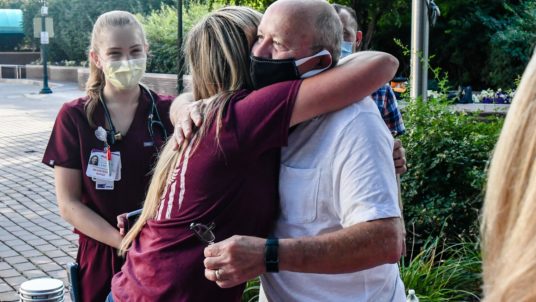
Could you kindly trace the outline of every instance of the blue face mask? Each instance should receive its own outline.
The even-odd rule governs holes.
[[[342,41],[341,46],[341,54],[340,58],[343,58],[353,53],[353,44],[355,43],[344,41]]]

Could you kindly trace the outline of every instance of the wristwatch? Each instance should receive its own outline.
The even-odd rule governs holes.
[[[265,246],[265,252],[264,250],[266,272],[279,272],[279,264],[278,249],[279,243],[278,238],[273,237],[269,237],[266,241]]]

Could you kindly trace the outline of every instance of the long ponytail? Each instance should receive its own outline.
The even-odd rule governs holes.
[[[194,99],[212,99],[201,110],[205,119],[197,133],[190,142],[183,142],[178,152],[174,150],[175,141],[172,139],[166,143],[155,168],[141,215],[133,227],[122,240],[119,254],[124,255],[147,221],[156,217],[164,191],[171,180],[173,172],[179,163],[181,157],[187,148],[191,147],[193,152],[212,126],[216,127],[216,139],[218,143],[219,130],[222,126],[222,118],[226,105],[235,91],[244,88],[250,88],[252,83],[249,73],[249,52],[256,35],[256,30],[262,15],[258,12],[252,9],[244,7],[226,7],[209,14],[190,30],[186,43],[185,53],[192,76]]]
[[[99,97],[105,85],[105,78],[103,72],[95,64],[90,57],[90,70],[88,79],[86,83],[86,93],[88,98],[85,104],[85,108],[86,116],[91,127],[96,127],[92,117],[96,107],[99,101]]]

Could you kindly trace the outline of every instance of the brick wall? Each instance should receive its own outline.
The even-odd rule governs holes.
[[[49,81],[64,82],[76,82],[78,79],[78,72],[79,67],[52,66],[47,66]],[[41,65],[26,65],[26,78],[31,79],[43,79],[43,69]]]
[[[158,93],[168,95],[177,95],[176,87],[177,83],[177,75],[172,74],[146,73],[141,81],[150,88]],[[89,74],[89,68],[78,68],[78,85],[81,90],[85,89],[85,84],[88,78]],[[187,75],[183,77],[186,89],[189,89],[191,77]]]
[[[36,60],[40,59],[40,53],[38,52],[0,52],[0,64],[6,64],[25,65],[30,63]]]
[[[0,52],[0,65],[20,65],[22,66],[36,60],[40,58],[40,52]],[[14,66],[4,66],[1,71],[1,78],[15,78],[16,74]],[[24,68],[20,69],[21,75],[18,75],[19,77],[24,78],[26,73]]]
[[[53,82],[77,82],[80,89],[85,90],[85,85],[89,75],[89,68],[54,66],[47,66],[49,80]],[[151,89],[161,94],[172,95],[177,95],[176,87],[177,83],[177,75],[171,74],[146,73],[141,81]],[[43,75],[42,66],[40,65],[26,65],[26,78],[41,80]],[[190,91],[190,86],[191,76],[187,75],[183,77],[184,81],[185,91]]]

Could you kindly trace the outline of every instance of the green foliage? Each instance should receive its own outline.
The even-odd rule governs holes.
[[[136,15],[144,26],[150,46],[150,54],[148,64],[148,71],[160,73],[177,73],[177,57],[179,53],[178,48],[177,37],[178,21],[176,8],[165,5],[158,10],[152,12],[145,17],[140,14]],[[191,27],[197,23],[200,19],[210,11],[210,5],[201,1],[190,1],[183,9],[183,30],[184,34],[183,39],[184,40]],[[217,9],[223,5],[218,4],[214,4],[212,9]]]
[[[242,296],[242,302],[254,302],[258,301],[259,295],[260,284],[260,280],[258,277],[256,278],[248,281],[245,289]]]
[[[50,39],[49,56],[51,61],[73,60],[78,62],[87,60],[87,51],[90,41],[90,35],[94,22],[100,14],[112,10],[125,10],[134,13],[148,14],[153,9],[163,4],[175,5],[176,0],[127,0],[105,1],[65,0],[48,0],[49,16],[53,18],[54,24],[55,37]],[[23,10],[24,18],[25,44],[27,48],[37,48],[40,40],[33,38],[33,18],[40,16],[40,9],[41,5],[39,1],[21,0],[13,0],[12,3],[14,3]]]
[[[431,61],[436,55],[431,55],[427,58],[423,58],[422,52],[418,52],[417,56],[421,62],[426,63],[430,72],[431,72],[432,78],[436,85],[437,89],[440,93],[447,94],[451,87],[449,82],[448,73],[443,73],[442,67],[432,67]],[[399,39],[395,38],[393,40],[395,44],[401,49],[403,57],[411,57],[411,49]],[[409,98],[410,86],[408,85],[405,93],[404,98]]]
[[[208,0],[204,1],[198,1],[208,3],[211,7],[216,4],[217,5],[243,5],[251,7],[256,9],[260,11],[265,11],[267,7],[271,4],[277,0]]]
[[[144,17],[138,13],[137,17],[143,25],[146,33],[149,45],[149,54],[147,68],[148,72],[165,73],[173,74],[177,72],[177,57],[178,53],[177,34],[178,22],[176,8],[165,5],[158,10],[151,13]]]
[[[50,39],[49,55],[51,61],[71,60],[80,61],[87,60],[87,51],[90,41],[90,35],[94,22],[100,14],[115,9],[131,11],[135,11],[137,4],[135,0],[112,1],[114,2],[104,1],[60,0],[51,0],[49,3],[49,14],[54,20],[55,37]],[[32,12],[28,11],[30,19],[39,14],[39,10]]]
[[[436,54],[436,64],[450,75],[454,86],[463,85],[471,85],[476,90],[487,88],[511,88],[513,80],[521,72],[528,61],[528,56],[536,43],[534,36],[536,32],[534,12],[535,1],[531,0],[502,1],[474,0],[459,0],[439,1],[435,0],[441,11],[435,27],[430,28],[429,52]],[[399,75],[410,76],[410,61],[402,57],[401,51],[393,42],[393,37],[399,38],[406,44],[410,44],[411,1],[392,1],[392,3],[371,3],[372,7],[361,5],[369,1],[343,0],[335,1],[352,6],[357,12],[358,18],[365,16],[373,16],[375,11],[383,12],[376,24],[369,48],[385,51],[396,55],[400,60]],[[366,18],[367,23],[363,30],[365,37],[374,20]]]
[[[360,45],[361,50],[375,49],[374,36],[380,28],[401,27],[410,24],[405,20],[405,15],[409,11],[411,14],[411,6],[409,1],[397,0],[341,0],[331,0],[330,3],[337,3],[351,7],[356,11],[359,30],[363,31],[363,39],[361,47]]]
[[[522,72],[528,61],[528,55],[536,42],[535,35],[536,27],[534,11],[534,1],[530,0],[512,1],[454,0],[446,2],[437,2],[443,11],[437,28],[431,30],[430,52],[438,54],[438,64],[452,75],[457,85],[471,85],[478,90],[486,88],[512,88],[515,77]]]
[[[402,190],[406,223],[409,230],[414,229],[417,242],[423,242],[418,238],[437,237],[443,234],[451,241],[458,241],[458,238],[467,235],[477,236],[478,232],[478,212],[481,207],[486,176],[486,167],[503,123],[503,118],[494,116],[483,118],[476,114],[452,111],[445,99],[432,99],[427,102],[419,100],[411,101],[404,109],[404,120],[407,131],[402,140],[407,153],[408,172],[402,176]]]
[[[491,34],[490,41],[490,56],[483,74],[489,79],[489,83],[495,87],[512,88],[514,79],[516,75],[521,75],[533,52],[534,46],[536,43],[536,2],[526,2],[516,10],[512,10],[512,17],[507,19],[502,19],[489,16],[482,16],[483,21],[491,28],[496,30]]]
[[[189,5],[188,5],[184,11],[183,20],[183,30],[185,34],[189,31],[191,27],[197,23],[202,17],[211,11],[218,8],[223,7],[223,4],[217,3],[210,4],[209,1],[190,1]]]
[[[403,259],[400,266],[401,277],[407,290],[414,289],[421,302],[458,301],[479,301],[481,282],[481,258],[479,246],[477,243],[466,241],[449,245],[440,242],[439,238],[428,239],[420,252],[415,255],[411,255],[409,262],[406,264]]]

